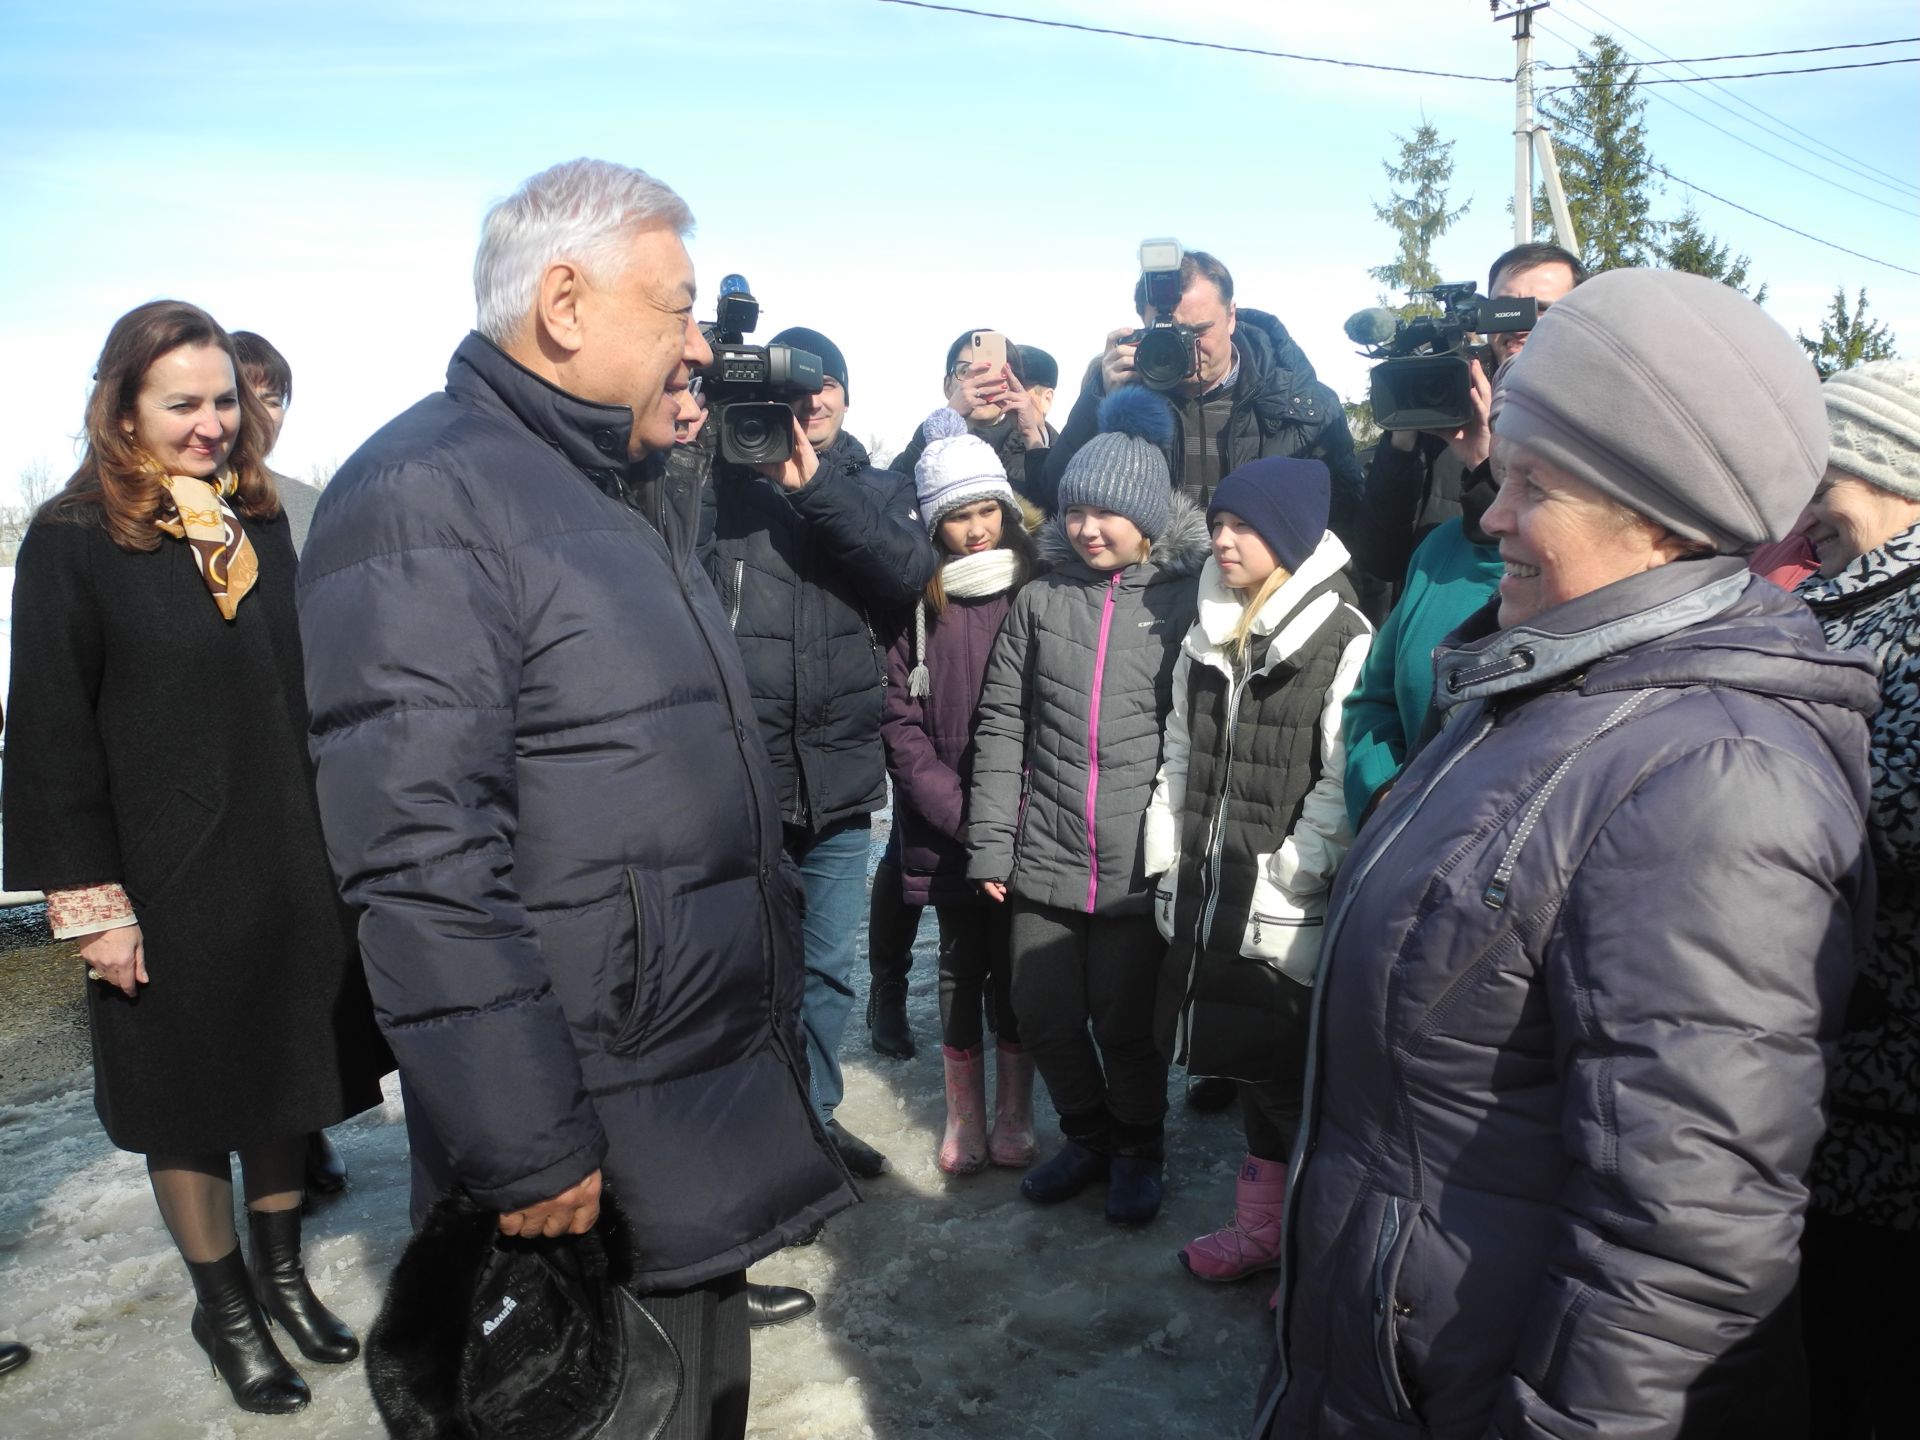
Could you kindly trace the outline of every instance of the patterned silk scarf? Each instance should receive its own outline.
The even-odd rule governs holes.
[[[242,599],[256,583],[259,568],[256,553],[227,500],[237,487],[237,480],[229,471],[216,478],[218,487],[198,478],[174,475],[159,477],[174,501],[176,516],[155,521],[169,535],[186,541],[210,593],[225,619],[232,622]]]

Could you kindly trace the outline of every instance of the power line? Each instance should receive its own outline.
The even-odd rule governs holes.
[[[1776,122],[1787,130],[1825,151],[1824,155],[1781,134],[1758,121],[1745,116],[1735,116],[1777,138],[1817,156],[1825,163],[1838,164],[1876,183],[1920,196],[1920,191],[1909,181],[1873,166],[1854,162],[1847,152],[1784,120],[1771,115],[1730,89],[1712,84],[1731,100],[1758,116]],[[1666,58],[1666,53],[1646,38],[1602,12],[1586,0],[1570,0],[1604,23],[1636,40],[1653,53]],[[1731,114],[1735,114],[1731,107],[1703,93],[1702,98]]]
[[[1765,223],[1826,247],[1908,275],[1920,277],[1920,271],[1855,250],[1787,224],[1716,193],[1652,161],[1646,161],[1648,168],[1677,183]],[[1598,137],[1583,127],[1563,119],[1555,122],[1599,144]]]
[[[1467,74],[1415,68],[1213,42],[965,7],[922,0],[877,0],[882,3],[970,17],[1005,21],[1056,29],[1260,57],[1323,64],[1346,68],[1509,85],[1513,84],[1512,76]]]
[[[1679,64],[1684,65],[1818,53],[1920,43],[1920,36],[1904,38],[1756,52],[1748,52],[1643,62],[1649,65]],[[1542,65],[1541,69],[1564,70],[1578,68],[1573,66]]]
[[[1770,159],[1841,191],[1906,216],[1920,219],[1920,211],[1908,209],[1880,197],[1860,191],[1779,155],[1691,110],[1665,94],[1656,94],[1650,97],[1671,105],[1685,115]],[[1562,43],[1577,46],[1573,41],[1555,31],[1536,22],[1537,29]],[[1557,90],[1572,90],[1580,87],[1552,87]],[[1636,87],[1647,82],[1635,80]]]
[[[1706,76],[1655,77],[1638,83],[1649,85],[1688,84],[1714,83],[1718,81],[1830,72],[1901,65],[1920,64],[1920,56],[1814,66],[1788,68]]]

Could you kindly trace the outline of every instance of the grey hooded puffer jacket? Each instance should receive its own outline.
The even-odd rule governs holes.
[[[1870,659],[1829,649],[1806,609],[1728,557],[1676,563],[1608,586],[1483,640],[1439,652],[1436,693],[1449,718],[1359,835],[1334,890],[1310,1045],[1306,1110],[1290,1173],[1276,1357],[1257,1434],[1290,1437],[1543,1437],[1805,1436],[1791,1295],[1823,1090],[1873,901],[1863,831],[1868,786],[1866,718],[1879,704]]]
[[[1197,576],[1209,549],[1204,517],[1192,502],[1176,494],[1170,520],[1148,560],[1117,572],[1093,571],[1073,551],[1058,517],[1040,531],[1038,548],[1053,570],[1022,589],[1005,621],[988,664],[978,715],[966,837],[969,880],[1008,882],[1013,891],[1032,903],[1091,914],[1146,914],[1152,897],[1141,859],[1144,821],[1161,758],[1161,744],[1179,646],[1195,616]]]

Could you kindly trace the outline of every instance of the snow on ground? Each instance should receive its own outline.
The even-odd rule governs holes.
[[[926,916],[909,999],[920,1057],[900,1063],[872,1056],[863,1024],[865,984],[846,1042],[846,1125],[889,1155],[894,1168],[811,1247],[788,1250],[754,1268],[754,1279],[807,1286],[821,1298],[815,1317],[756,1335],[750,1435],[775,1440],[883,1440],[920,1435],[982,1440],[1160,1440],[1241,1435],[1271,1342],[1268,1276],[1225,1287],[1200,1284],[1175,1265],[1174,1250],[1226,1215],[1242,1140],[1235,1115],[1195,1116],[1176,1101],[1170,1116],[1167,1208],[1140,1232],[1107,1225],[1096,1190],[1053,1210],[1022,1201],[1015,1171],[949,1179],[933,1163],[944,1115],[931,915]],[[87,1075],[0,1106],[0,1335],[33,1345],[32,1364],[0,1380],[0,1435],[12,1440],[59,1436],[149,1440],[357,1440],[382,1433],[359,1364],[337,1368],[301,1363],[316,1400],[298,1417],[254,1417],[236,1410],[187,1333],[191,1287],[155,1213],[141,1159],[110,1148],[93,1113]],[[407,1239],[406,1144],[396,1086],[383,1107],[333,1131],[353,1170],[350,1189],[308,1219],[308,1261],[318,1291],[362,1333],[376,1314],[383,1279]],[[1042,1098],[1042,1155],[1058,1142]]]

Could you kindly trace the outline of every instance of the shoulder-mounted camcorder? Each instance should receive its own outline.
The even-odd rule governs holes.
[[[715,357],[699,374],[703,392],[712,407],[721,459],[741,465],[758,466],[784,462],[792,451],[793,397],[818,393],[824,381],[822,357],[788,345],[755,346],[743,342],[758,324],[759,306],[742,275],[732,274],[721,282],[716,321],[705,329]]]
[[[1478,359],[1490,380],[1495,368],[1490,348],[1478,336],[1530,331],[1537,321],[1537,306],[1533,297],[1480,297],[1473,281],[1442,284],[1412,294],[1432,296],[1442,314],[1401,319],[1391,310],[1376,308],[1358,312],[1346,322],[1345,333],[1380,362],[1370,372],[1370,399],[1375,422],[1384,430],[1454,431],[1463,428],[1472,417],[1470,360]]]

